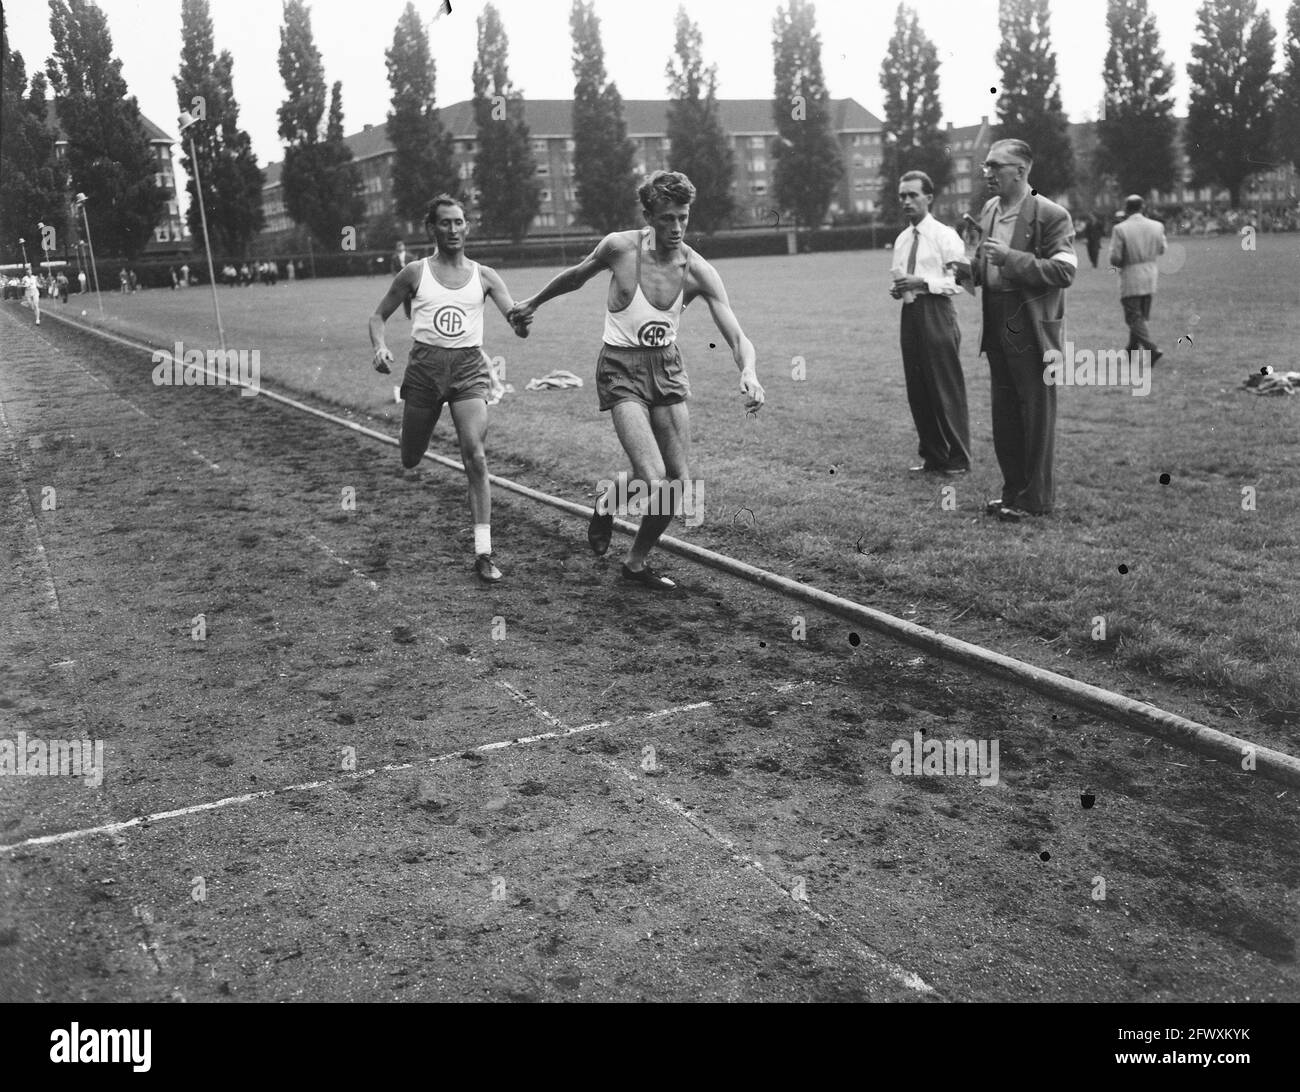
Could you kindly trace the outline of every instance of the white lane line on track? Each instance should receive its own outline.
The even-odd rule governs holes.
[[[3,442],[4,452],[17,468],[19,485],[10,499],[10,506],[18,517],[26,533],[35,540],[33,552],[39,563],[46,600],[52,608],[61,628],[63,627],[63,619],[57,590],[31,498],[23,482],[28,476],[18,450],[17,442],[7,419],[2,402],[0,402],[0,438]]]
[[[806,897],[799,899],[775,878],[758,859],[742,852],[735,844],[678,802],[643,786],[638,776],[612,760],[595,754],[588,753],[587,757],[606,770],[620,775],[667,811],[703,834],[727,852],[732,861],[753,872],[793,904],[796,909],[823,925],[834,925],[847,940],[849,949],[860,959],[886,974],[904,987],[922,994],[936,994],[935,990],[919,975],[891,961],[862,943],[833,915],[815,910]],[[549,737],[572,734],[583,729],[569,729],[560,719],[539,706],[536,702],[509,684],[497,683],[514,696],[519,703],[541,719],[555,726],[555,731],[544,734]],[[703,701],[674,711],[712,707],[714,702]],[[787,684],[779,690],[788,691],[807,684]],[[642,719],[650,719],[663,713],[645,714]]]
[[[380,591],[377,583],[337,554],[327,545],[313,534],[309,533],[305,536],[321,549],[333,560],[340,565],[348,569],[351,574],[364,581],[374,591]]]
[[[98,826],[34,837],[10,844],[0,844],[0,856],[20,849],[51,845],[101,835],[115,835],[122,831],[152,823],[209,812],[289,792],[308,791],[337,786],[383,773],[410,770],[443,763],[473,753],[486,753],[607,728],[621,727],[645,720],[669,716],[699,708],[710,703],[692,703],[640,714],[629,714],[610,721],[595,722],[571,728],[465,747],[417,762],[391,763],[361,771],[349,772],[340,777],[298,783],[229,797]]]

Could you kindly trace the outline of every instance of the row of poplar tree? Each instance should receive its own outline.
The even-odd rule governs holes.
[[[1098,103],[1095,145],[1076,157],[1062,105],[1047,0],[999,0],[1001,86],[976,91],[996,95],[997,134],[1026,140],[1035,153],[1032,183],[1041,192],[1060,196],[1085,179],[1076,178],[1076,163],[1091,180],[1112,179],[1122,194],[1167,191],[1180,183],[1172,86],[1175,72],[1161,49],[1156,19],[1146,0],[1107,0],[1108,49],[1103,64],[1104,98]],[[1204,0],[1197,13],[1197,35],[1188,69],[1191,94],[1183,139],[1195,186],[1228,190],[1231,206],[1238,207],[1245,182],[1254,174],[1287,161],[1300,167],[1300,0],[1293,0],[1288,9],[1283,72],[1274,74],[1275,31],[1267,11],[1258,12],[1256,0]],[[951,152],[941,126],[937,48],[921,28],[917,14],[900,3],[881,76],[885,99],[885,130],[891,139],[884,147],[882,177],[894,180],[907,169],[925,170],[940,190],[951,180]],[[892,184],[883,187],[885,217],[898,207]]]
[[[53,53],[29,82],[22,56],[5,41],[0,150],[0,248],[12,255],[19,235],[34,236],[37,222],[71,225],[70,196],[78,189],[93,198],[98,246],[105,255],[134,257],[147,242],[166,202],[135,97],[129,96],[104,15],[92,0],[49,0]],[[1184,140],[1196,185],[1227,189],[1234,207],[1250,175],[1281,160],[1300,164],[1300,0],[1288,7],[1284,71],[1273,73],[1275,31],[1254,0],[1202,0],[1188,74],[1192,85]],[[201,239],[190,139],[197,154],[213,247],[221,255],[243,255],[264,224],[261,171],[239,119],[230,51],[215,53],[209,0],[182,0],[182,60],[174,82],[179,108],[204,115],[183,143],[182,163],[189,176],[188,227]],[[342,227],[364,222],[359,170],[344,139],[341,80],[328,91],[306,0],[285,0],[278,63],[287,94],[277,113],[284,147],[282,186],[288,215],[325,247],[338,245]],[[1114,179],[1123,193],[1168,190],[1177,179],[1172,82],[1148,0],[1108,0],[1109,41],[1096,146],[1083,169]],[[830,119],[813,4],[790,0],[773,18],[774,81],[771,203],[802,226],[822,222],[844,168]],[[523,96],[509,79],[507,35],[490,2],[479,17],[472,92],[478,142],[473,175],[477,213],[486,234],[523,238],[541,203]],[[596,232],[635,223],[635,147],[626,135],[621,96],[606,72],[599,23],[590,0],[572,2],[574,185],[580,220]],[[1026,140],[1035,150],[1034,184],[1045,193],[1064,194],[1077,179],[1051,41],[1048,0],[1000,0],[996,131]],[[424,20],[408,2],[385,57],[392,96],[386,131],[393,146],[392,181],[396,219],[419,222],[430,194],[463,189],[436,102],[436,72]],[[669,164],[690,176],[698,189],[692,224],[706,233],[728,224],[734,214],[734,151],[718,115],[716,66],[705,65],[700,31],[682,6],[676,14],[675,54],[667,63]],[[914,11],[900,3],[879,79],[885,94],[885,139],[880,166],[885,219],[896,218],[894,182],[905,169],[924,169],[942,190],[951,178],[952,154],[941,126],[938,55]],[[67,142],[67,161],[56,164],[47,98],[51,91]]]

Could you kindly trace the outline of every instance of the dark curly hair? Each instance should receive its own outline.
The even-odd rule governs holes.
[[[679,172],[657,170],[647,177],[637,191],[643,210],[648,214],[653,214],[657,205],[665,200],[673,204],[688,205],[695,201],[696,189],[687,176]]]

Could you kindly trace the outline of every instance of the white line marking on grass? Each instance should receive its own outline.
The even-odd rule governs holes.
[[[372,590],[379,591],[378,584],[338,555],[332,549],[313,534],[308,533],[306,537],[320,548],[333,560],[349,570],[351,574],[366,582]]]
[[[849,930],[831,914],[814,910],[809,902],[799,899],[770,874],[761,861],[740,851],[734,842],[720,834],[710,825],[692,814],[688,808],[660,793],[644,788],[647,795],[659,805],[705,835],[728,853],[731,860],[746,869],[756,872],[765,882],[794,904],[796,909],[807,914],[820,924],[837,926],[847,939],[850,950],[863,961],[888,974],[890,978],[907,988],[923,994],[936,994],[935,990],[917,974],[887,959],[857,940]],[[520,703],[541,719],[554,726],[556,730],[538,738],[557,738],[584,730],[568,728],[560,719],[539,706],[535,701],[506,682],[498,682]],[[588,753],[587,757],[602,767],[623,777],[634,786],[640,786],[641,779],[618,763],[604,757]],[[707,700],[688,705],[641,715],[643,721],[686,710],[713,707],[715,703]],[[806,684],[787,684],[779,689],[792,690]]]
[[[652,717],[659,717],[695,709],[706,703],[695,703],[648,714],[632,714],[609,721],[595,722],[572,728],[465,747],[417,762],[391,763],[361,771],[350,772],[340,777],[299,783],[227,797],[218,800],[132,818],[124,821],[34,837],[10,844],[0,844],[0,855],[24,848],[43,846],[82,839],[100,834],[117,835],[122,831],[156,822],[210,812],[288,792],[313,790],[332,787],[384,773],[408,770],[439,764],[476,752],[485,753],[625,724]]]
[[[17,443],[4,411],[3,403],[0,403],[0,430],[3,434],[3,446],[6,454],[16,467],[18,474],[19,487],[10,498],[10,506],[17,515],[26,533],[34,539],[34,553],[39,563],[46,600],[50,605],[62,629],[63,621],[58,594],[36,516],[36,512],[25,484],[27,472],[18,451]]]
[[[806,913],[820,924],[836,926],[847,936],[851,950],[860,958],[885,972],[894,980],[909,989],[925,994],[936,994],[935,990],[917,974],[889,960],[857,940],[849,930],[833,915],[813,909],[809,902],[799,899],[767,870],[761,861],[739,850],[734,842],[722,835],[680,803],[664,795],[645,788],[646,794],[661,806],[703,833],[728,852],[731,860],[758,875],[802,912]],[[622,776],[632,785],[639,785],[642,779],[619,764],[602,756],[587,755],[603,767]]]
[[[189,452],[207,465],[209,469],[216,471],[221,469],[219,465],[212,462],[195,449],[191,448]]]

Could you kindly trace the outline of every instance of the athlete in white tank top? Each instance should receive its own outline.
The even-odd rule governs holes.
[[[503,577],[493,560],[490,519],[491,507],[490,483],[484,447],[487,425],[486,376],[490,365],[482,349],[484,300],[489,296],[520,337],[527,337],[531,316],[511,316],[515,304],[499,274],[464,257],[464,246],[469,227],[464,208],[457,200],[444,194],[431,200],[425,220],[437,243],[435,257],[408,264],[400,271],[368,322],[376,372],[390,374],[394,356],[385,343],[384,323],[400,307],[409,303],[414,342],[408,376],[420,356],[421,386],[411,391],[403,407],[400,447],[403,466],[410,468],[422,461],[444,402],[449,402],[469,487],[470,510],[474,525],[475,572],[483,582],[494,583]],[[459,288],[447,287],[435,274],[440,267],[444,277],[464,280]],[[482,377],[476,358],[482,360]]]
[[[429,258],[420,263],[420,280],[412,301],[412,339],[425,344],[448,348],[481,347],[483,340],[483,319],[486,296],[478,263],[467,259],[469,277],[460,288],[449,288],[437,279]]]
[[[586,259],[553,277],[538,293],[514,307],[512,318],[527,322],[546,301],[574,291],[602,272],[613,274],[608,292],[618,298],[628,271],[635,270],[635,286],[627,306],[616,312],[609,311],[607,295],[604,341],[597,365],[597,383],[602,409],[609,409],[620,441],[640,481],[660,503],[658,509],[643,517],[621,570],[624,579],[658,591],[673,591],[676,583],[649,567],[648,555],[670,523],[677,507],[667,487],[689,481],[689,413],[685,399],[657,401],[663,389],[685,373],[677,352],[630,354],[628,348],[672,346],[687,290],[693,299],[704,300],[740,371],[740,387],[749,412],[757,412],[765,398],[756,374],[755,350],[736,319],[720,277],[710,264],[685,248],[684,239],[696,190],[688,178],[678,172],[654,171],[637,191],[655,251],[655,263],[669,280],[668,268],[684,257],[681,288],[669,309],[654,308],[641,286],[642,251],[647,243],[647,230],[608,233]],[[598,555],[609,549],[614,517],[597,504],[588,527],[588,541]],[[608,377],[619,363],[628,382],[608,400],[601,391],[602,375]],[[629,361],[612,361],[621,352]]]
[[[681,248],[688,260],[683,264],[681,287],[673,303],[668,309],[657,308],[647,298],[641,286],[641,267],[644,238],[637,237],[636,280],[633,296],[627,305],[618,312],[606,310],[603,339],[606,344],[617,347],[662,348],[675,342],[683,304],[690,257],[689,249],[683,244]]]

